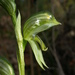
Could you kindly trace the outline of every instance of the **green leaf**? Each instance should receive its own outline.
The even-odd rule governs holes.
[[[42,51],[41,51],[39,46],[37,42],[33,40],[29,40],[29,42],[33,51],[33,52],[38,63],[43,70],[45,70],[43,66],[43,65],[48,68],[44,61],[42,53]]]
[[[0,75],[15,75],[12,67],[9,61],[6,59],[2,57],[0,57]]]
[[[18,14],[15,27],[15,31],[16,37],[19,43],[22,39],[23,41],[21,30],[21,16],[19,11]]]
[[[16,7],[15,0],[0,0],[0,4],[12,17],[16,12]]]
[[[40,13],[42,14],[38,14],[34,16],[33,16],[26,21],[24,25],[23,32],[24,38],[25,40],[30,39],[30,37],[34,36],[40,32],[41,32],[48,29],[53,26],[60,24],[57,20],[56,22],[56,20],[52,14],[48,13]]]

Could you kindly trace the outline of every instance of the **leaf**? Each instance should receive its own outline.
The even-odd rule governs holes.
[[[0,0],[0,4],[12,17],[14,15],[16,11],[16,7],[15,0]]]
[[[45,70],[43,66],[43,65],[48,68],[44,61],[43,57],[42,52],[39,47],[38,43],[33,40],[29,40],[29,42],[33,51],[33,52],[38,63],[43,70]]]
[[[0,56],[0,75],[15,75],[12,67],[9,61],[6,59]]]
[[[21,16],[19,11],[18,16],[16,21],[15,30],[17,40],[21,40],[24,38],[22,38],[21,29]],[[21,41],[19,41],[19,42],[20,42]]]
[[[56,20],[52,14],[48,13],[40,13],[42,14],[38,14],[34,16],[33,16],[26,21],[24,25],[23,31],[24,39],[26,39],[26,40],[33,36],[34,36],[40,32],[41,32],[48,29],[53,26],[60,24],[57,20],[56,22]]]

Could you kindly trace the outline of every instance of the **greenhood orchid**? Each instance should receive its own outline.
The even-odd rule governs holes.
[[[23,29],[23,33],[24,39],[28,41],[29,42],[31,46],[36,59],[38,63],[41,67],[43,69],[44,69],[43,65],[48,68],[45,63],[43,58],[42,51],[40,50],[46,51],[47,49],[44,43],[38,35],[37,36],[38,33],[48,29],[53,26],[61,24],[57,21],[56,20],[52,14],[48,13],[41,13],[39,14],[38,14],[30,18],[26,21]],[[40,48],[39,46],[40,44]]]
[[[38,63],[42,69],[44,69],[44,65],[47,69],[48,67],[45,62],[43,56],[42,51],[46,51],[48,49],[45,45],[43,41],[41,39],[37,34],[43,31],[48,29],[53,26],[61,24],[54,18],[54,16],[50,13],[46,13],[48,12],[43,13],[39,13],[39,14],[33,16],[26,21],[23,28],[23,33],[22,35],[21,24],[21,16],[19,11],[18,10],[18,15],[16,15],[16,7],[15,0],[0,0],[0,4],[8,13],[10,15],[13,22],[15,34],[16,36],[18,47],[17,51],[16,49],[18,63],[19,73],[19,75],[25,75],[25,68],[24,57],[24,53],[25,47],[28,41],[31,47],[35,57]],[[0,75],[14,75],[14,73],[10,74],[9,73],[8,71],[11,70],[9,71],[13,72],[13,69],[9,68],[9,66],[5,66],[6,67],[3,66],[1,66],[2,63],[0,63],[0,67],[1,68],[3,68],[3,72],[0,68],[0,73],[1,72],[4,73]],[[5,73],[5,67],[10,70],[6,71],[8,73]],[[5,62],[7,61],[2,61]]]

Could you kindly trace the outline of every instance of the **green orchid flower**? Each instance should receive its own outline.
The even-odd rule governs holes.
[[[56,20],[52,14],[48,13],[42,13],[35,15],[27,20],[24,25],[23,31],[23,35],[22,36],[21,23],[21,16],[19,11],[18,10],[18,15],[16,15],[16,7],[15,0],[0,0],[0,4],[8,13],[10,15],[13,22],[15,34],[16,36],[18,47],[17,51],[16,49],[17,55],[18,65],[19,71],[19,75],[25,75],[25,70],[24,55],[24,50],[27,43],[28,42],[30,43],[32,50],[38,63],[43,70],[44,68],[44,66],[48,68],[45,62],[43,57],[42,50],[45,51],[48,49],[45,45],[44,43],[38,35],[37,35],[38,33],[48,29],[53,26],[61,24],[57,21]],[[8,62],[1,58],[0,59],[0,74],[3,75],[14,75],[14,73],[12,67]]]
[[[41,68],[44,69],[43,65],[44,66],[48,68],[44,61],[43,57],[42,52],[41,50],[46,51],[48,48],[47,49],[44,43],[38,35],[37,36],[38,33],[48,29],[53,26],[61,24],[57,21],[56,20],[52,14],[48,13],[41,13],[39,14],[38,14],[32,17],[27,20],[24,26],[23,31],[24,40],[28,41],[30,44],[36,59]]]
[[[0,0],[0,4],[8,13],[9,14],[12,16],[16,13],[16,7],[15,0]]]

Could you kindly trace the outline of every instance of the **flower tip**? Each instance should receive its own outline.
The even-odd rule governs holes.
[[[62,23],[59,23],[59,25],[62,25]]]
[[[49,69],[50,68],[46,65],[44,65],[45,67],[46,68],[42,67],[44,68],[40,67],[45,71],[46,69],[45,68]]]
[[[47,48],[44,48],[43,51],[47,51],[48,50],[48,46]]]
[[[46,68],[49,69],[48,65]]]
[[[55,25],[62,25],[60,22],[56,21],[55,20]]]

